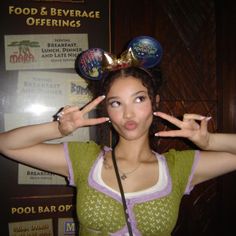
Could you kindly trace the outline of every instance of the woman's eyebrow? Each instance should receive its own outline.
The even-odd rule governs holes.
[[[147,95],[147,91],[143,90],[139,90],[141,91],[138,91],[133,94],[132,95],[132,96],[136,96],[141,93],[146,93]]]
[[[132,97],[136,96],[141,93],[146,93],[147,95],[147,91],[143,90],[139,90],[141,91],[138,91],[134,93],[131,95]],[[108,97],[107,100],[108,103],[111,99],[112,100],[121,98],[118,96],[111,96],[113,97]]]

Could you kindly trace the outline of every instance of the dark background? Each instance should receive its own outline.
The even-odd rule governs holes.
[[[119,55],[123,50],[125,45],[133,38],[140,35],[148,35],[157,38],[163,46],[164,54],[161,66],[165,83],[160,91],[161,99],[160,110],[176,116],[181,116],[185,113],[198,113],[213,117],[209,124],[210,130],[216,132],[236,132],[236,121],[235,117],[236,111],[236,74],[235,63],[236,47],[235,26],[236,10],[235,1],[225,0],[128,0],[111,0],[111,51]],[[178,236],[187,236],[236,235],[235,219],[236,211],[236,192],[235,187],[236,173],[234,172],[202,184],[196,187],[189,196],[184,197],[181,207],[180,216],[173,235]],[[20,196],[22,191],[32,191],[26,186],[21,188],[20,193],[18,188],[11,183],[16,183],[15,164],[7,159],[1,158],[1,176],[0,181],[2,197],[1,203],[8,207],[15,201],[7,193],[6,188],[16,189],[14,196]],[[41,187],[34,190],[43,195],[53,195],[55,191],[59,194],[69,194],[65,201],[73,202],[73,189],[65,187],[57,187],[53,188]],[[159,140],[161,152],[173,147],[180,149],[192,147],[182,140],[170,139],[172,140]],[[7,224],[12,217],[8,211],[4,211],[1,204],[0,228],[6,232]],[[1,115],[11,99],[7,96],[8,82],[3,89],[1,81]],[[1,23],[0,31],[3,35],[3,29],[8,32],[15,24],[3,27]],[[18,33],[33,33],[27,29],[18,27]],[[94,38],[95,42],[99,36],[97,29]],[[100,0],[95,0],[93,4],[99,4]],[[168,128],[164,123],[160,128]],[[1,43],[1,51],[4,52],[3,47]],[[33,220],[33,215],[27,217]],[[1,14],[1,22],[4,18]],[[3,65],[1,60],[1,71]]]

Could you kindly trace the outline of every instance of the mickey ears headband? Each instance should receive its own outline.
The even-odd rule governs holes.
[[[84,78],[92,80],[100,80],[103,76],[104,73],[127,67],[134,66],[146,68],[150,68],[155,66],[161,61],[163,50],[159,42],[153,38],[148,36],[140,36],[133,39],[129,44],[127,50],[123,52],[119,58],[99,48],[92,48],[85,51],[79,54],[77,61],[77,66],[79,74]]]

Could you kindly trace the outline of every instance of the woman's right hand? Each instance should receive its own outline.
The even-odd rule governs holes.
[[[58,114],[58,121],[59,123],[58,128],[63,137],[64,136],[68,135],[80,127],[89,126],[100,124],[105,122],[109,120],[109,118],[107,117],[93,118],[87,118],[87,114],[92,110],[100,103],[104,100],[105,96],[99,96],[94,100],[87,105],[80,109],[76,106],[65,106],[62,111]]]

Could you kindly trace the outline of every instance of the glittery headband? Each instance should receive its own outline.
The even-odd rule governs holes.
[[[78,72],[83,78],[93,80],[100,80],[103,76],[107,72],[129,67],[131,66],[135,66],[147,69],[156,66],[161,61],[163,50],[159,42],[153,38],[148,36],[140,36],[133,39],[129,44],[126,50],[121,54],[119,58],[114,55],[103,50],[99,48],[92,48],[87,50],[83,52],[79,55],[77,60],[76,65]]]

